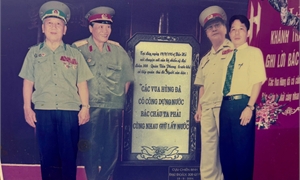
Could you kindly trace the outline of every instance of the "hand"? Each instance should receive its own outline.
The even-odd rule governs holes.
[[[84,107],[83,107],[80,111],[78,115],[79,123],[79,125],[82,125],[88,122],[90,118],[89,109]]]
[[[37,122],[35,112],[30,108],[24,108],[24,114],[26,122],[32,127],[34,128],[36,127],[35,124]]]
[[[202,112],[201,109],[198,109],[195,115],[194,116],[195,122],[198,123],[201,121]]]
[[[252,117],[253,112],[252,111],[250,108],[246,107],[242,112],[240,117],[241,123],[240,121],[240,125],[245,126],[249,123]]]

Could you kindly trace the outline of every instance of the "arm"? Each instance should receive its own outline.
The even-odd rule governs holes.
[[[197,123],[201,121],[202,109],[201,105],[200,104],[200,99],[204,93],[204,86],[200,86],[199,92],[198,103],[197,110],[195,115],[194,118],[196,123],[197,121]]]
[[[89,98],[87,82],[85,81],[82,82],[77,84],[78,90],[82,105],[89,105]],[[78,115],[79,119],[79,125],[82,125],[88,122],[90,117],[89,110],[87,107],[82,107]]]
[[[262,82],[258,82],[260,83],[257,83],[253,85],[249,101],[248,100],[248,105],[253,106],[254,106],[255,103],[260,92],[262,84]],[[250,121],[252,117],[253,112],[252,111],[248,106],[243,110],[243,111],[240,117],[241,121],[241,123],[240,124],[244,126],[248,124]]]
[[[35,112],[32,110],[31,105],[31,100],[33,91],[33,87],[34,83],[33,82],[26,79],[24,79],[23,84],[23,95],[24,107],[23,105],[25,119],[28,124],[34,128],[36,127],[35,124],[36,121],[37,123]]]

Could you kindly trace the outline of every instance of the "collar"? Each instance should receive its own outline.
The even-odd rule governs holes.
[[[246,42],[242,45],[241,45],[237,48],[235,49],[240,50],[247,48],[249,46],[247,42]]]
[[[215,55],[219,53],[219,52],[225,48],[233,48],[233,45],[231,41],[227,39],[224,40],[224,41],[217,51],[215,51],[213,47],[211,47],[211,51],[210,52]]]
[[[61,42],[57,49],[58,50],[62,48],[65,50],[66,50],[66,45],[62,40]],[[44,42],[40,43],[39,48],[40,50],[46,47],[47,47],[45,40]]]
[[[98,48],[94,41],[92,36],[91,35],[88,39],[88,48],[89,52],[91,52]],[[110,52],[111,50],[111,48],[107,42],[106,41],[103,45],[103,48],[102,53]]]

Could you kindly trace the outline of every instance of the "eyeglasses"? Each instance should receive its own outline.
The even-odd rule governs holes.
[[[214,28],[217,29],[221,27],[221,23],[216,23],[212,24],[210,26],[206,27],[205,31],[206,30],[207,31],[212,31]]]

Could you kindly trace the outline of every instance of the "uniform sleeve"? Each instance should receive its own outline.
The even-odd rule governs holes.
[[[19,74],[19,78],[20,77],[24,79],[26,79],[30,81],[34,82],[34,70],[33,65],[34,67],[34,61],[35,57],[34,56],[34,52],[33,48],[31,48],[26,55],[26,56],[23,63],[21,70]]]
[[[129,56],[123,48],[122,51],[122,55],[124,63],[123,64],[124,73],[122,75],[124,76],[123,79],[125,83],[128,82],[134,81],[134,76],[132,64]]]
[[[196,76],[194,83],[196,85],[204,85],[203,69],[203,57],[202,59],[199,66],[197,71]]]
[[[77,55],[78,59],[78,83],[92,79],[94,77],[87,64],[82,54],[77,50],[76,49],[78,56]]]
[[[255,52],[252,54],[255,54],[253,59],[251,60],[250,69],[250,81],[252,85],[256,84],[260,82],[263,84],[266,80],[267,79],[266,75],[266,71],[265,69],[263,55],[260,49],[256,48],[255,47]]]

